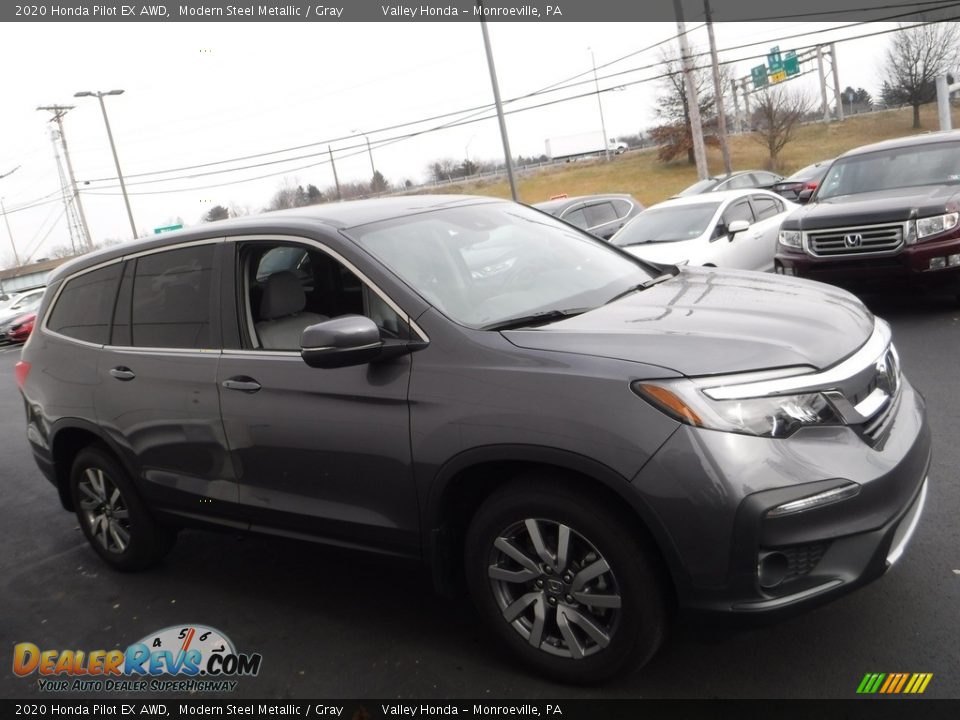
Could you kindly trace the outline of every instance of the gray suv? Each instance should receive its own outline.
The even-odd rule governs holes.
[[[648,660],[661,644],[673,606],[707,617],[772,617],[812,606],[874,580],[900,557],[920,517],[926,493],[931,441],[923,401],[900,371],[889,327],[845,291],[795,278],[647,264],[559,220],[522,205],[485,198],[425,196],[316,206],[217,223],[103,250],[73,261],[54,272],[16,373],[25,401],[28,439],[38,464],[101,558],[119,571],[145,568],[168,552],[178,526],[201,525],[268,533],[423,560],[444,593],[466,587],[491,632],[537,670],[563,681],[591,683]]]

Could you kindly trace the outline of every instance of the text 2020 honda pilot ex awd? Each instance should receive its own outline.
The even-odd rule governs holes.
[[[931,448],[923,400],[901,373],[889,326],[847,292],[792,277],[649,265],[535,209],[488,198],[423,196],[318,206],[211,224],[90,254],[55,271],[16,372],[26,406],[28,438],[37,462],[102,559],[121,571],[145,567],[166,553],[180,524],[218,525],[418,558],[431,565],[437,585],[454,589],[462,576],[483,619],[504,643],[542,673],[571,682],[595,681],[650,659],[662,640],[671,604],[699,615],[769,616],[814,605],[875,579],[901,556],[923,510]]]

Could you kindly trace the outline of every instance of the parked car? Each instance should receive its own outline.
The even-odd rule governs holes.
[[[538,671],[567,682],[594,682],[652,657],[665,635],[672,605],[710,617],[773,617],[823,603],[877,578],[901,557],[925,505],[931,442],[923,401],[900,370],[889,327],[846,291],[797,279],[691,267],[655,267],[535,209],[493,198],[414,196],[314,206],[230,220],[111,247],[80,257],[54,271],[37,322],[16,366],[33,456],[101,559],[118,570],[143,569],[165,556],[181,523],[269,533],[421,560],[430,566],[436,585],[454,592],[462,575],[490,632]],[[465,255],[488,243],[511,248],[514,263],[494,276],[473,274]],[[67,522],[41,531],[72,533]]]
[[[23,293],[17,296],[13,303],[4,309],[0,310],[0,326],[5,325],[16,318],[29,312],[34,311],[38,308],[44,295],[44,288]]]
[[[0,293],[0,311],[4,310],[11,305],[14,304],[21,293],[12,292],[10,293]]]
[[[0,327],[0,342],[9,341],[18,343],[22,343],[26,341],[33,329],[36,316],[36,312],[32,312],[19,316],[5,325]]]
[[[594,195],[556,198],[532,205],[541,210],[583,229],[607,241],[627,222],[645,209],[642,204],[629,194],[602,194]]]
[[[640,214],[613,237],[612,243],[639,257],[652,262],[671,264],[687,261],[691,264],[762,271],[773,271],[780,222],[798,206],[769,191],[750,189],[729,191],[671,199],[652,206]]]
[[[771,190],[794,202],[804,202],[810,197],[821,181],[834,159],[828,159],[807,166],[771,186]],[[806,194],[801,200],[800,195],[806,190]]]
[[[872,144],[849,151],[835,161],[807,204],[793,213],[784,222],[780,232],[776,268],[778,273],[812,278],[856,290],[886,290],[898,285],[942,290],[960,296],[960,131],[919,135]]]
[[[554,198],[532,205],[539,210],[548,213],[603,239],[608,240],[631,219],[643,211],[643,205],[633,195],[619,194],[605,194],[603,195],[581,195],[574,197],[565,197]]]
[[[768,189],[781,180],[782,176],[767,171],[757,170],[740,171],[720,176],[715,176],[701,180],[691,185],[673,197],[684,197],[712,192],[749,188],[759,188]]]

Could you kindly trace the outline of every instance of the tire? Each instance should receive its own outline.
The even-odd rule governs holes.
[[[467,533],[465,545],[465,571],[471,595],[487,626],[533,670],[565,683],[593,684],[650,661],[663,640],[667,617],[664,588],[646,545],[616,511],[588,495],[555,482],[536,480],[507,486],[487,499],[474,516]],[[559,551],[561,531],[567,538],[566,568]],[[604,607],[584,602],[593,595],[602,597]],[[534,535],[539,533],[541,550],[537,552]]]
[[[88,447],[79,452],[73,463],[70,480],[76,515],[85,536],[99,556],[114,569],[121,571],[133,571],[143,569],[155,564],[172,548],[176,536],[172,530],[161,525],[150,515],[138,494],[128,474],[111,454],[98,447]]]

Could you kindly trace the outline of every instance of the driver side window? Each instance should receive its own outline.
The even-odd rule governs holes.
[[[302,331],[310,326],[341,315],[356,314],[371,318],[379,327],[384,338],[410,339],[410,330],[406,321],[374,290],[337,259],[311,246],[293,243],[264,241],[243,244],[239,249],[240,286],[242,290],[245,348],[284,351],[299,351]]]

